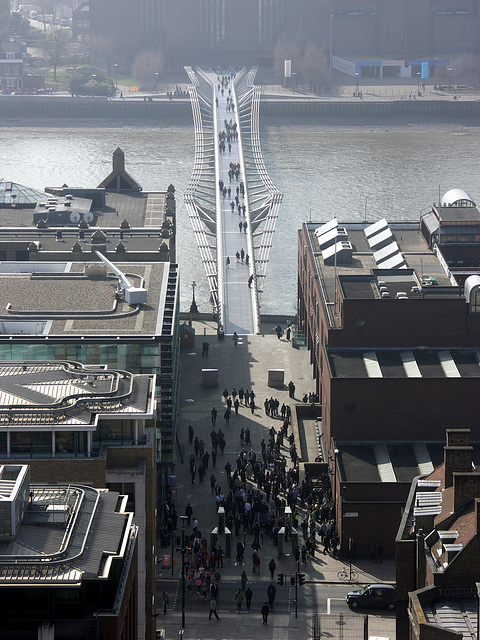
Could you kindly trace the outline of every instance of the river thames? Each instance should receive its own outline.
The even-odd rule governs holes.
[[[326,221],[335,216],[342,222],[365,220],[374,221],[384,216],[391,221],[416,220],[450,188],[461,188],[469,192],[476,202],[480,202],[480,174],[478,170],[478,157],[480,150],[480,127],[469,124],[415,121],[396,124],[391,121],[366,123],[362,120],[346,121],[280,120],[270,118],[262,122],[261,139],[265,164],[274,183],[284,193],[263,292],[260,297],[261,313],[296,313],[297,230],[304,221]],[[125,151],[127,171],[147,190],[165,190],[170,183],[175,184],[177,200],[177,257],[181,270],[181,309],[188,310],[192,294],[191,281],[197,282],[196,296],[200,312],[209,312],[208,290],[199,254],[181,196],[189,180],[193,164],[194,139],[193,125],[184,121],[166,121],[161,124],[141,125],[123,122],[86,121],[82,122],[40,120],[23,125],[13,120],[3,123],[0,132],[0,178],[39,189],[61,185],[95,187],[111,172],[112,152],[119,146]]]

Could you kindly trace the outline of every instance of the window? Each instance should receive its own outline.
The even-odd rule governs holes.
[[[7,59],[15,59],[15,55],[14,53],[10,53],[8,51],[6,55]]]

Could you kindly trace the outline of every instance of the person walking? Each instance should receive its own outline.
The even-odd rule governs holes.
[[[216,598],[212,596],[211,600],[210,601],[210,608],[209,619],[211,619],[212,615],[213,614],[214,614],[217,620],[218,621],[219,621],[219,617],[217,611],[217,607]]]
[[[248,580],[245,570],[243,570],[241,576],[241,582],[242,590],[245,590],[245,587]]]
[[[267,601],[266,600],[264,604],[262,607],[261,612],[263,620],[263,625],[267,625],[268,621],[268,617],[270,612],[270,609]]]
[[[167,612],[167,606],[169,603],[169,598],[168,593],[164,590],[163,592],[162,590],[162,594],[163,610],[165,616]]]
[[[227,255],[226,262],[227,269],[229,267],[230,263],[230,259]]]
[[[251,274],[248,280],[248,286],[250,289],[253,282],[254,277],[253,274]]]
[[[249,586],[245,593],[246,604],[247,610],[250,610],[253,593],[250,587]]]
[[[273,605],[275,600],[276,594],[276,588],[273,584],[273,582],[271,582],[267,589],[267,597],[270,611],[274,612],[273,611]]]
[[[239,588],[236,593],[234,597],[235,601],[237,605],[237,611],[241,611],[242,604],[244,596],[241,588]]]
[[[215,426],[216,425],[217,411],[215,407],[213,407],[211,413],[211,421],[213,426]]]
[[[235,331],[233,335],[233,342],[235,347],[237,346],[238,342],[238,335],[236,331]]]
[[[220,545],[217,550],[217,554],[218,562],[220,567],[223,568],[223,562],[224,552],[222,547]]]
[[[272,558],[268,566],[271,576],[272,581],[273,581],[276,568],[276,564],[273,558]]]

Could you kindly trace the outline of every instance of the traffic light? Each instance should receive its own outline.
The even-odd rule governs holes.
[[[296,579],[294,575],[293,574],[290,578],[290,582],[291,586],[295,586],[296,582]]]
[[[279,573],[277,576],[277,581],[279,585],[284,586],[284,575],[283,573]]]
[[[298,573],[298,582],[300,586],[304,585],[306,580],[305,578],[305,574],[303,573]]]

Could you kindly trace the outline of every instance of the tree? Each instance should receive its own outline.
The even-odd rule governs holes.
[[[132,68],[132,74],[139,83],[141,89],[151,90],[155,87],[158,81],[158,74],[164,70],[164,56],[160,49],[155,50],[146,50],[142,51],[136,55]]]
[[[284,60],[291,60],[292,64],[292,72],[298,73],[301,69],[302,53],[300,42],[297,38],[285,34],[281,34],[278,39],[274,51],[274,67],[276,75],[282,79],[284,76]]]
[[[42,19],[44,26],[44,30],[47,31],[47,23],[46,16],[49,15],[51,16],[51,22],[54,27],[57,21],[57,7],[58,3],[54,0],[37,0],[37,5],[40,9],[39,13]]]
[[[30,24],[29,20],[24,17],[20,12],[12,12],[10,15],[10,30],[13,34],[25,37],[29,34],[30,28]]]
[[[310,41],[306,43],[305,53],[301,65],[302,74],[304,81],[308,83],[311,92],[318,92],[321,87],[327,85],[329,81],[329,68],[327,58],[324,52],[320,50],[314,42]]]
[[[115,86],[113,80],[107,76],[104,71],[96,67],[85,65],[77,68],[70,77],[69,82],[69,89],[72,95],[83,95],[110,96],[115,94]]]
[[[44,59],[53,66],[55,82],[57,80],[56,71],[57,71],[57,67],[66,54],[67,52],[67,47],[70,37],[68,33],[60,28],[51,28],[43,34],[39,47],[41,49]]]

